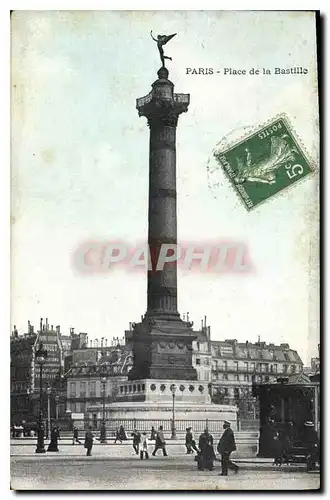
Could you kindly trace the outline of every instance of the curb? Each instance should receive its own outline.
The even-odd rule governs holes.
[[[20,455],[11,454],[10,459],[16,461],[25,461],[29,460],[33,461],[37,461],[41,459],[49,461],[87,461],[119,461],[136,460],[137,464],[142,462],[134,456],[120,456],[98,455],[93,455],[90,457],[86,457],[86,455],[55,455],[47,452],[44,454],[18,454]],[[247,458],[235,458],[233,459],[235,463],[247,465],[260,465],[264,466],[266,465],[271,466],[272,470],[277,470],[272,464],[273,460],[257,460],[246,457]],[[157,457],[153,457],[152,461],[163,459],[165,463],[172,460],[186,457],[179,454],[174,455],[170,455],[165,461],[161,455]],[[194,462],[193,460],[181,463],[187,463]],[[219,458],[215,462],[221,463],[220,462]]]
[[[240,470],[245,471],[250,470],[259,471],[257,470],[278,473],[306,472],[306,468],[305,464],[289,466],[274,466],[266,462],[258,462],[244,461],[244,459],[238,459],[234,461],[240,465]],[[89,457],[83,456],[59,456],[57,457],[53,457],[49,459],[46,458],[45,463],[49,462],[53,464],[55,462],[62,463],[75,461],[75,464],[79,463],[83,464],[88,463],[100,463],[118,461],[127,462],[127,457],[122,458],[105,456],[93,456]],[[30,456],[17,456],[15,457],[11,456],[12,461],[17,464],[22,463],[38,462],[40,466],[40,456],[34,456],[28,455]],[[181,466],[187,466],[191,465],[191,468],[197,470],[196,466],[194,462],[190,462],[188,463],[182,463]],[[142,464],[136,468],[142,469],[142,465],[145,461],[136,460],[136,464]],[[162,457],[161,456],[158,460],[152,459],[153,464],[158,461],[158,463],[164,465],[164,461],[159,462]],[[170,463],[177,457],[172,456],[165,462]],[[215,467],[215,471],[221,470],[221,466],[219,462]],[[148,469],[143,468],[143,470],[153,471],[153,466]],[[319,474],[320,470],[316,470],[315,473]],[[239,479],[239,474],[237,476]]]

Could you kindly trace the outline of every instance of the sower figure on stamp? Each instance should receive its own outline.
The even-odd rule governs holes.
[[[228,468],[233,469],[237,474],[239,467],[230,460],[230,454],[236,450],[236,445],[233,431],[230,427],[230,423],[226,420],[223,425],[224,431],[222,435],[218,444],[217,449],[218,453],[221,454],[221,461],[222,471],[221,476],[228,476]]]
[[[165,59],[172,60],[172,58],[164,55],[163,45],[164,45],[173,38],[176,34],[177,33],[170,35],[159,35],[158,34],[157,39],[153,37],[152,31],[151,30],[150,34],[152,38],[157,44],[163,68],[164,66],[165,68]]]

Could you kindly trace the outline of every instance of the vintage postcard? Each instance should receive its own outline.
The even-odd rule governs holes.
[[[319,71],[318,50],[320,15],[313,11],[16,11],[11,12],[11,335],[10,339],[11,395],[11,490],[165,490],[319,490],[320,481],[319,199]]]

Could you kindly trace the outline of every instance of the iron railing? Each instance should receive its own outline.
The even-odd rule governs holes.
[[[155,95],[154,91],[149,92],[146,96],[144,96],[136,99],[136,107],[139,108],[151,102],[153,98],[160,98],[165,100],[169,98],[167,98],[162,96],[160,97],[159,95]],[[174,102],[179,103],[185,104],[189,105],[190,99],[190,94],[175,93],[174,95],[173,93],[173,98]]]

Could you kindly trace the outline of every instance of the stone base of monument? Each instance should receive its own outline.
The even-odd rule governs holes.
[[[178,432],[184,432],[186,427],[190,425],[196,428],[198,422],[199,431],[207,425],[211,432],[219,428],[224,420],[229,421],[233,430],[237,430],[237,407],[233,405],[220,405],[211,403],[207,383],[194,380],[174,380],[144,379],[146,380],[126,381],[119,384],[116,399],[113,403],[105,405],[106,418],[109,422],[125,420],[146,420],[146,430],[150,430],[151,425],[158,426],[163,421],[171,422],[173,411],[173,399],[176,425]],[[103,408],[102,404],[88,407],[87,411],[90,415],[97,414],[97,418],[102,418]],[[142,427],[139,422],[138,428]]]

